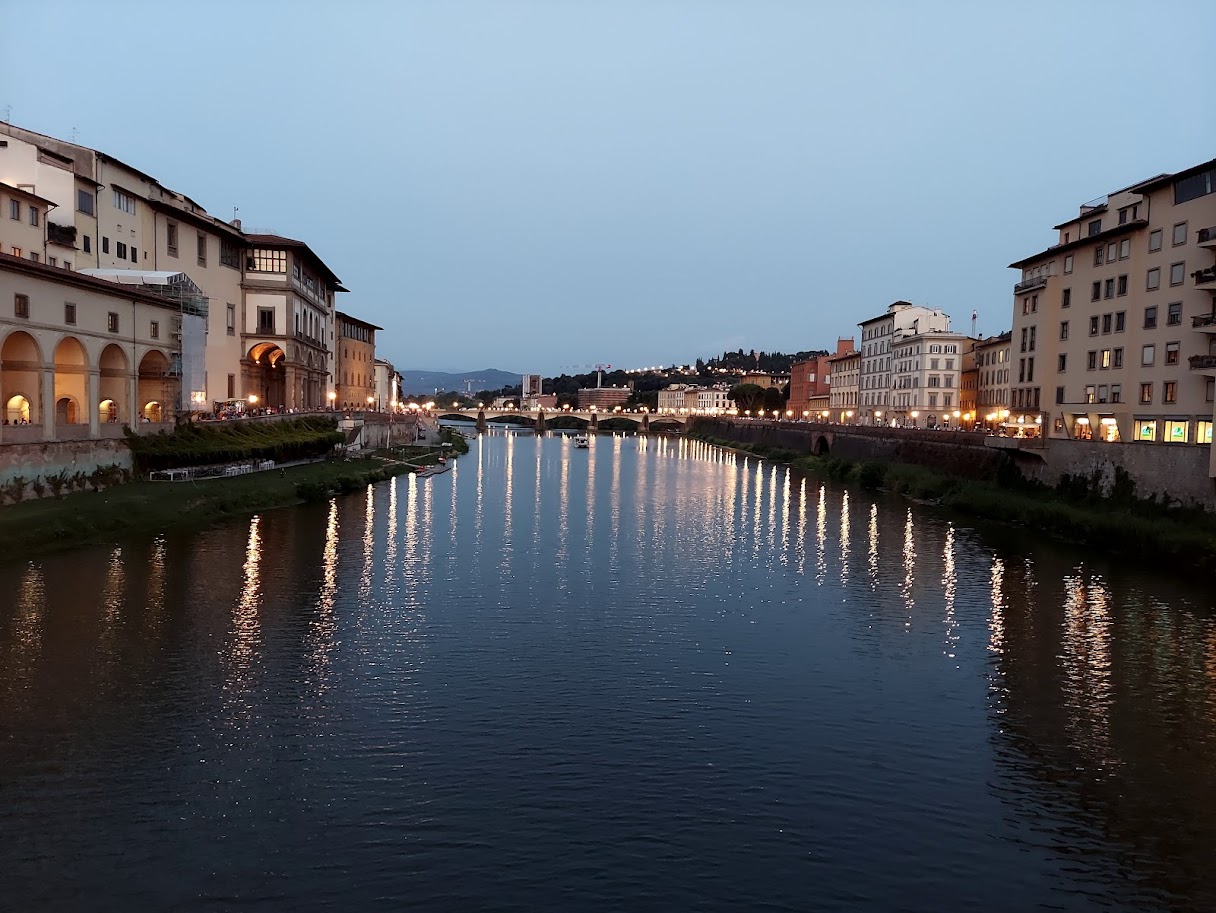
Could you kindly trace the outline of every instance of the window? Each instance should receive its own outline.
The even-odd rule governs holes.
[[[1117,369],[1123,367],[1123,354],[1124,350],[1120,347],[1112,350],[1113,358],[1113,367]]]
[[[1067,340],[1069,332],[1069,321],[1061,321],[1060,326],[1060,340]]]
[[[1073,256],[1070,254],[1065,257],[1064,262],[1064,267],[1063,271],[1065,275],[1073,273]]]
[[[1091,288],[1091,301],[1098,301],[1101,296],[1101,281],[1093,281]]]
[[[1149,238],[1149,252],[1161,251],[1162,247],[1163,230],[1158,229],[1151,232]]]
[[[227,306],[226,325],[227,335],[231,336],[235,335],[236,317],[236,309],[234,304],[229,303]]]
[[[10,218],[13,220],[20,221],[21,217],[21,202],[13,198],[10,202]]]
[[[123,242],[116,242],[116,254],[119,259],[127,259],[127,245]]]
[[[1196,428],[1195,443],[1200,444],[1212,444],[1212,421],[1208,420],[1200,420],[1196,422]]]
[[[1112,330],[1112,314],[1109,313],[1102,316],[1102,334],[1109,334]]]
[[[1111,403],[1121,403],[1121,384],[1111,384]]]
[[[1135,439],[1139,441],[1156,441],[1156,426],[1157,424],[1155,419],[1135,419]]]
[[[1174,188],[1176,205],[1216,192],[1216,169],[1212,169],[1175,181]]]
[[[36,227],[40,225],[39,211],[36,207],[32,205],[28,207],[28,220],[30,225]]]
[[[1157,307],[1155,306],[1145,307],[1144,318],[1144,328],[1149,329],[1155,328],[1157,324]]]
[[[64,322],[68,325],[74,325],[77,323],[76,304],[69,302],[65,302],[64,309]]]
[[[177,223],[169,221],[166,225],[166,243],[168,256],[178,257],[178,227]]]
[[[1037,313],[1037,294],[1031,296],[1031,313]],[[947,347],[947,351],[949,351],[951,347]]]
[[[241,249],[235,244],[227,239],[221,237],[220,246],[220,263],[224,266],[239,270],[240,264]]]
[[[1187,232],[1188,222],[1183,222],[1174,224],[1172,235],[1172,246],[1180,246],[1185,244],[1187,239]]]
[[[1163,385],[1163,403],[1176,403],[1177,399],[1177,381],[1166,381]]]
[[[82,189],[78,189],[77,194],[77,210],[90,216],[94,214],[94,197],[93,193]]]
[[[1117,258],[1117,243],[1112,241],[1108,246],[1107,249],[1106,259],[1107,263],[1114,263]]]
[[[1025,315],[1029,314],[1029,298],[1024,296],[1022,303],[1022,314]]]
[[[1185,277],[1185,262],[1171,263],[1169,282],[1171,286],[1181,285],[1184,281]]]
[[[1104,297],[1108,299],[1114,296],[1115,284],[1114,278],[1109,278],[1105,280],[1104,293]]]
[[[1119,253],[1119,259],[1122,260],[1130,258],[1131,246],[1131,241],[1129,237],[1128,239],[1124,239],[1120,242]]]
[[[30,315],[29,299],[27,295],[19,294],[15,294],[14,299],[14,317],[28,319]]]
[[[19,258],[22,256],[22,250],[17,247],[12,247],[12,255]]]
[[[83,246],[83,250],[86,254],[91,252],[91,238],[87,235],[82,235]]]
[[[1151,404],[1152,400],[1152,382],[1140,383],[1140,398],[1139,402],[1142,404]]]
[[[1105,249],[1104,245],[1098,245],[1094,253],[1094,266],[1103,266],[1105,257],[1104,256]]]
[[[253,249],[246,258],[246,269],[255,272],[286,273],[287,254],[285,250]]]
[[[1087,370],[1095,370],[1097,365],[1097,350],[1092,350],[1087,353]]]
[[[1095,236],[1101,232],[1101,227],[1102,223],[1100,219],[1094,220],[1088,223],[1088,236],[1091,237]]]
[[[199,232],[197,235],[197,262],[199,266],[207,266],[207,238],[205,233]]]
[[[137,263],[138,261],[137,249],[133,245],[130,249],[130,258],[132,263]]]
[[[31,251],[29,257],[32,262],[40,262],[40,257],[39,253]]]
[[[1109,369],[1111,365],[1111,350],[1105,349],[1100,352],[1100,367],[1104,370]]]
[[[62,265],[64,270],[71,271],[72,269],[72,265],[71,261],[64,260]]]
[[[1152,344],[1142,346],[1142,358],[1141,362],[1142,366],[1149,366],[1153,365],[1155,358],[1155,346]]]
[[[135,210],[135,202],[134,198],[122,191],[114,189],[113,193],[114,207],[119,210],[129,214],[134,214]]]
[[[1061,404],[1065,402],[1065,388],[1062,386],[1058,386],[1056,389],[1056,397],[1055,401],[1057,404]]]
[[[155,339],[159,339],[159,321],[150,321],[149,334],[150,338]]]
[[[1216,380],[1208,379],[1206,383],[1205,400],[1207,402],[1213,402],[1216,397]]]
[[[1165,365],[1175,365],[1179,363],[1180,353],[1180,342],[1171,342],[1166,344],[1165,351]]]
[[[266,334],[275,334],[275,312],[273,308],[258,307],[258,332]]]
[[[1167,305],[1167,325],[1180,325],[1181,319],[1182,302],[1174,302]]]
[[[1118,224],[1123,225],[1127,223],[1128,217],[1128,212],[1127,208],[1121,208],[1118,213]]]
[[[1099,317],[1096,315],[1090,317],[1089,324],[1089,335],[1094,336],[1098,335]]]
[[[1020,352],[1027,352],[1028,332],[1028,328],[1023,327],[1021,331],[1021,337]]]
[[[1089,385],[1085,387],[1084,401],[1087,403],[1092,403],[1096,401],[1095,390],[1095,386]]]
[[[1160,268],[1154,268],[1147,271],[1146,289],[1151,291],[1159,288],[1160,282]]]
[[[1126,295],[1128,290],[1128,277],[1126,273],[1118,277],[1118,286],[1117,295],[1122,296]]]
[[[1071,288],[1062,289],[1062,298],[1061,307],[1066,308],[1070,307],[1071,301]]]
[[[1103,384],[1098,386],[1097,395],[1097,403],[1106,403],[1108,399],[1108,389],[1107,385]]]
[[[1067,357],[1067,353],[1060,353],[1058,356],[1058,367],[1057,369],[1058,373],[1063,373],[1066,371]]]
[[[1034,351],[1036,347],[1036,333],[1037,327],[1033,326],[1030,327],[1029,344],[1029,351]],[[947,361],[947,369],[952,368],[953,364],[953,359]]]
[[[108,315],[108,330],[112,333],[118,333],[120,326],[118,313],[114,312],[110,312]]]

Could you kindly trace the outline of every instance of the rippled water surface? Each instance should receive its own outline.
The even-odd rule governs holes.
[[[231,526],[0,568],[0,910],[553,910],[1194,911],[1216,909],[1216,645],[1211,581],[1178,581],[1146,567],[1116,567],[1022,533],[957,525],[931,507],[832,486],[686,440],[599,436],[587,452],[560,438],[484,436],[450,473],[422,482],[407,476],[318,506],[275,511]]]

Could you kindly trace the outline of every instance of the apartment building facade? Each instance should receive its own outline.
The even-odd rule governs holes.
[[[1015,287],[1011,364],[1011,422],[1036,422],[1051,437],[1211,447],[1216,369],[1216,159],[1173,174],[1163,174],[1082,205],[1078,215],[1056,226],[1056,244],[1010,265],[1022,273]]]
[[[962,358],[971,341],[965,334],[942,330],[900,335],[894,339],[890,350],[892,379],[891,402],[888,410],[878,417],[903,427],[941,427],[958,425],[963,418],[961,395]]]
[[[343,409],[373,409],[379,412],[388,409],[390,404],[387,398],[381,398],[376,382],[375,333],[382,328],[337,310],[335,314],[336,324],[336,363],[334,401],[337,407]]]
[[[859,375],[859,388],[858,419],[860,423],[872,424],[881,419],[880,413],[889,412],[893,397],[892,349],[895,342],[905,336],[934,331],[950,331],[950,318],[939,309],[931,309],[904,301],[898,301],[891,304],[883,314],[860,323],[860,337],[859,350],[862,360]]]
[[[838,337],[834,352],[811,358],[791,365],[790,384],[790,393],[786,408],[796,416],[809,415],[815,406],[823,407],[825,396],[830,402],[830,359],[834,356],[839,356],[855,350],[853,337]]]
[[[860,386],[863,356],[859,350],[829,357],[829,416],[819,416],[842,422],[856,419],[861,391]]]
[[[1009,416],[1010,365],[1012,333],[1008,331],[976,341],[974,353],[977,377],[976,411],[981,421],[992,429]]]

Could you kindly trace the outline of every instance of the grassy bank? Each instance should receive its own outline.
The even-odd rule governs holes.
[[[886,491],[938,504],[942,507],[975,518],[1025,526],[1059,538],[1111,553],[1162,560],[1180,568],[1211,572],[1216,571],[1216,518],[1199,510],[1164,506],[1151,500],[1137,499],[1131,482],[1122,476],[1109,496],[1099,494],[1095,480],[1072,477],[1053,488],[1023,480],[1015,473],[990,482],[959,479],[923,466],[878,462],[856,462],[829,457],[808,456],[784,449],[697,436],[699,440],[788,464],[798,471],[870,489]]]
[[[170,529],[206,525],[228,518],[251,515],[263,510],[327,498],[334,493],[355,491],[409,470],[405,465],[392,465],[372,458],[328,461],[245,475],[190,483],[138,482],[115,486],[100,492],[77,492],[62,498],[26,501],[0,509],[0,554],[10,561],[57,549],[110,542],[127,535],[150,534]]]

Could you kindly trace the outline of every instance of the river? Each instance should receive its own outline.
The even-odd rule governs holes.
[[[491,435],[477,441],[451,472],[425,481],[406,476],[326,503],[270,512],[225,526],[0,566],[0,860],[0,910],[490,910],[1192,911],[1216,909],[1216,631],[1211,581],[1188,583],[1145,566],[1117,565],[1020,531],[955,522],[933,507],[829,484],[686,439],[599,435],[585,452],[566,438]]]

